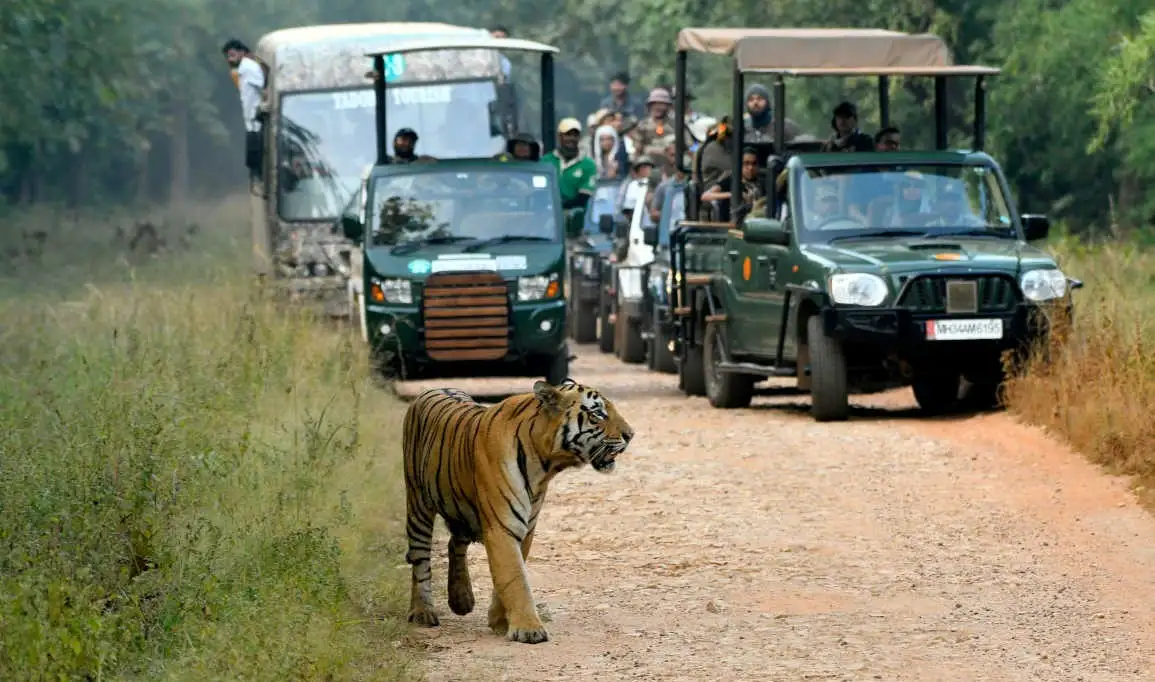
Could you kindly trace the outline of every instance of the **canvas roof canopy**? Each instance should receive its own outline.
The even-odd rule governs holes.
[[[678,32],[676,49],[716,54],[730,55],[738,41],[744,38],[765,38],[769,39],[798,38],[806,39],[829,38],[843,40],[867,36],[900,36],[906,33],[882,29],[816,28],[683,28]]]
[[[734,56],[738,70],[745,72],[779,73],[791,75],[907,75],[911,76],[990,75],[1000,73],[993,67],[954,64],[949,48],[942,39],[932,34],[913,34],[877,29],[690,29],[679,32],[677,48]]]
[[[438,38],[426,38],[410,40],[392,41],[367,50],[365,54],[371,56],[395,53],[448,50],[487,49],[513,51],[526,51],[542,53],[558,53],[559,49],[553,46],[523,39],[505,38],[494,38],[487,36],[448,35]]]

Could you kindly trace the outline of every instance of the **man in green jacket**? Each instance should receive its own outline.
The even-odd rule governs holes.
[[[573,118],[565,118],[560,122],[557,130],[558,138],[557,148],[542,157],[556,166],[559,176],[559,187],[563,209],[584,207],[596,191],[597,169],[594,160],[580,153],[579,144],[581,137],[581,123]]]

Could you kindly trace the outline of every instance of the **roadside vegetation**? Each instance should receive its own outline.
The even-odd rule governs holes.
[[[1093,242],[1066,237],[1056,240],[1054,248],[1064,272],[1085,282],[1084,288],[1074,291],[1075,313],[1072,321],[1060,321],[1063,331],[1029,363],[1025,374],[1009,383],[1006,398],[1009,409],[1027,421],[1045,427],[1112,473],[1135,477],[1136,491],[1147,506],[1155,508],[1155,307],[1155,252],[1135,238]]]
[[[70,215],[49,211],[3,220],[0,285],[0,680],[396,680],[415,676],[402,639],[408,574],[403,567],[402,498],[397,445],[401,406],[372,386],[354,336],[263,300],[246,283],[245,202],[186,213]],[[138,236],[140,222],[151,222],[159,239]]]

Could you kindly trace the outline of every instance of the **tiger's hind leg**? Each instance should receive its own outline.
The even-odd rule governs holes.
[[[439,626],[439,619],[433,604],[431,575],[431,546],[435,514],[416,505],[409,505],[407,513],[407,523],[408,551],[405,559],[412,567],[411,602],[407,621],[428,627]]]
[[[449,541],[448,546],[448,603],[453,613],[462,616],[469,614],[474,609],[475,599],[467,562],[467,552],[469,545],[469,541],[454,535]]]

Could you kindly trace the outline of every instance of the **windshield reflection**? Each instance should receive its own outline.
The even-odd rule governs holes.
[[[279,165],[279,213],[286,221],[335,218],[350,194],[358,188],[362,172],[376,161],[375,95],[371,87],[353,90],[286,94],[281,103]],[[387,120],[391,154],[393,136],[400,128],[411,128],[419,134],[416,153],[437,158],[490,157],[504,149],[504,137],[491,135],[489,105],[496,100],[496,86],[492,80],[468,82],[394,86],[387,90]]]
[[[914,234],[958,233],[961,228],[970,234],[1007,238],[1016,237],[1007,201],[994,173],[986,167],[958,165],[905,165],[882,165],[871,168],[809,168],[803,173],[792,203],[802,207],[794,219],[800,226],[800,233],[804,241],[821,242],[876,233],[880,236]]]
[[[505,237],[556,240],[560,238],[553,192],[549,186],[550,176],[538,173],[502,170],[481,172],[469,171],[437,171],[380,178],[375,181],[371,222],[372,244],[379,246],[396,245],[427,240],[449,241],[486,240]]]

